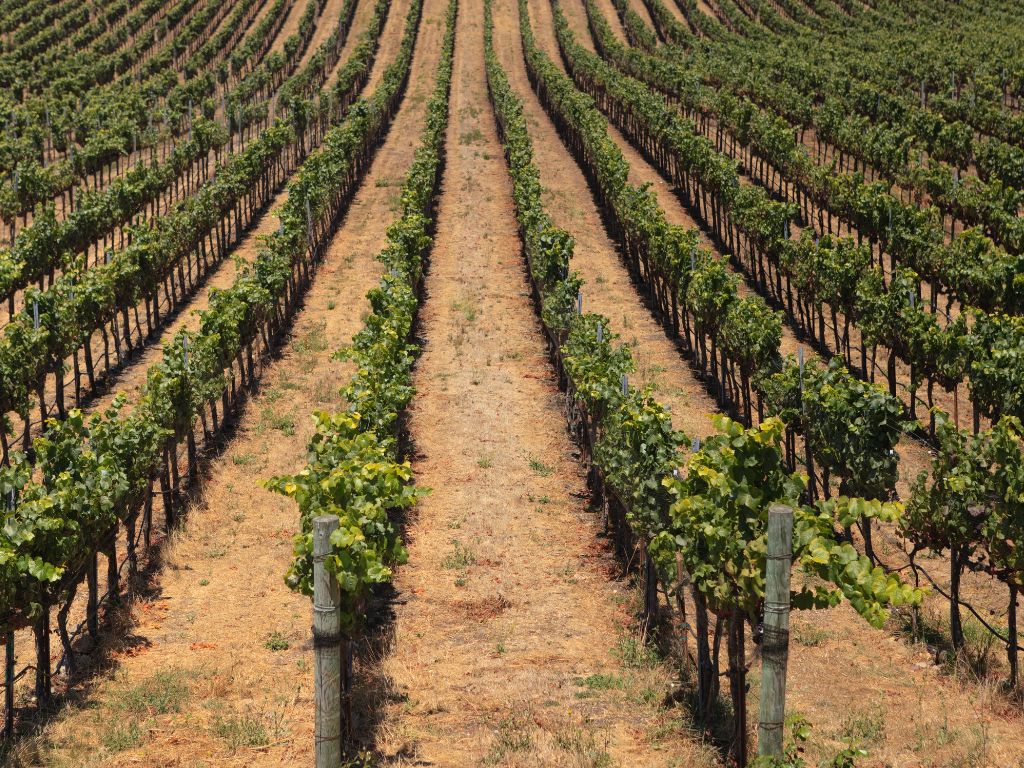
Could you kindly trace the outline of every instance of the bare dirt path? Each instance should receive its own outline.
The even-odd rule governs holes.
[[[697,5],[698,11],[704,14],[714,20],[719,20],[715,9],[709,4],[708,0],[697,0]]]
[[[621,334],[622,340],[631,346],[638,370],[634,383],[639,386],[651,385],[656,398],[672,412],[674,426],[692,436],[703,437],[714,430],[708,415],[716,410],[714,402],[680,354],[676,342],[667,337],[662,326],[646,306],[635,288],[617,247],[604,228],[600,213],[583,172],[559,138],[557,131],[529,84],[523,58],[518,23],[518,6],[514,0],[502,0],[495,5],[495,44],[510,82],[523,101],[546,195],[545,203],[556,224],[570,232],[577,239],[572,266],[585,278],[584,301],[586,310],[599,312],[609,318],[612,330]]]
[[[228,447],[208,468],[202,496],[165,550],[165,565],[153,598],[135,603],[131,626],[118,629],[130,638],[120,643],[110,671],[81,691],[87,705],[73,704],[25,751],[36,750],[24,764],[83,766],[309,766],[312,761],[312,648],[309,639],[309,600],[287,589],[283,577],[291,558],[291,540],[298,519],[294,503],[259,488],[256,479],[301,468],[313,426],[312,411],[344,407],[337,392],[351,371],[331,355],[357,332],[369,307],[364,295],[379,280],[380,266],[374,257],[383,245],[397,183],[411,163],[443,35],[444,0],[426,0],[409,89],[386,140],[326,255],[282,355],[266,369],[259,394],[248,404]],[[409,0],[393,1],[370,85],[378,81],[400,42]]]
[[[296,70],[299,71],[317,51],[321,44],[337,30],[340,16],[345,0],[327,0],[321,12],[313,34]],[[303,4],[302,0],[298,0],[296,4]]]
[[[687,207],[682,203],[675,190],[615,126],[608,122],[608,134],[619,148],[630,167],[629,182],[637,187],[648,183],[669,222],[699,232],[702,246],[721,256],[722,253]],[[539,46],[565,71],[554,32],[554,21],[549,0],[533,0],[530,4],[531,19]],[[575,32],[577,41],[593,52],[594,48],[587,24],[585,8],[580,0],[565,0],[560,6]],[[782,355],[795,354],[800,347],[805,345],[798,341],[792,329],[784,325],[781,348]],[[742,296],[751,296],[756,292],[741,279],[738,292]],[[615,17],[608,21],[621,32],[621,26]]]
[[[692,33],[697,34],[692,25],[679,8],[677,4],[676,0],[666,0],[662,3],[668,10],[671,15],[681,24],[688,28]],[[649,14],[643,0],[636,0],[630,3],[630,7],[643,17],[646,20],[650,18]],[[653,30],[653,22],[651,26]]]
[[[289,11],[286,19],[268,52],[271,53],[279,51],[283,51],[285,41],[293,34],[297,32],[300,21],[308,3],[308,0],[296,0]]]
[[[649,28],[655,31],[655,35],[658,40],[662,40],[660,36],[657,32],[652,18],[643,0],[635,0],[626,5],[639,16]],[[610,0],[599,0],[599,6],[606,15],[614,16],[616,20],[620,19],[618,14]],[[667,7],[674,7],[674,2],[669,0],[663,4]],[[676,8],[675,15],[678,21],[685,24],[679,16],[679,12]],[[617,21],[616,28],[621,28],[622,24]]]
[[[487,99],[482,54],[482,7],[468,1],[460,8],[445,176],[420,328],[426,343],[415,373],[416,392],[410,422],[417,482],[434,490],[418,507],[408,529],[409,561],[397,573],[398,604],[393,641],[373,691],[388,690],[377,742],[392,765],[662,765],[681,757],[684,765],[698,765],[701,748],[679,729],[673,711],[660,709],[660,691],[670,684],[666,672],[639,649],[629,628],[628,588],[610,576],[617,568],[598,540],[565,427],[562,406],[527,289],[507,173]]]
[[[611,0],[603,0],[603,2],[599,2],[599,8],[609,21],[609,26],[615,39],[624,45],[628,45],[628,41],[626,37],[623,25],[620,21],[617,11]],[[636,4],[642,6],[642,2]]]

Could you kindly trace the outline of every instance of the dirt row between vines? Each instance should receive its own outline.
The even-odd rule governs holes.
[[[444,0],[426,0],[408,93],[389,133],[328,250],[282,354],[266,368],[259,392],[246,406],[228,446],[208,467],[202,494],[164,550],[163,566],[149,595],[133,603],[130,620],[109,630],[105,645],[114,648],[109,671],[83,684],[65,710],[34,741],[23,743],[24,764],[56,766],[192,766],[309,765],[312,761],[312,655],[309,600],[288,590],[282,578],[291,560],[291,542],[298,520],[295,503],[261,489],[256,480],[301,469],[316,410],[342,408],[339,390],[351,373],[350,366],[332,359],[333,352],[350,341],[370,307],[364,296],[378,281],[381,267],[376,259],[395,209],[398,187],[415,151],[443,34]],[[368,90],[373,90],[398,48],[409,0],[393,1]]]
[[[814,737],[817,757],[849,740],[862,740],[869,746],[872,761],[889,761],[896,765],[942,765],[970,755],[982,755],[1000,765],[1024,755],[1024,743],[1017,732],[1020,717],[985,685],[961,685],[940,672],[921,646],[910,646],[886,632],[873,630],[848,607],[793,615],[795,641],[790,673],[793,709],[817,726]],[[617,130],[608,131],[631,166],[631,183],[650,182],[670,222],[696,227],[691,215],[659,175]],[[531,17],[539,45],[561,66],[548,0],[530,2]],[[593,50],[582,2],[567,0],[561,4],[580,42]],[[798,344],[791,328],[784,326],[783,353],[794,351]],[[569,175],[556,165],[550,177],[557,184]],[[598,1],[606,15],[613,12],[610,2]],[[741,284],[741,295],[753,293],[746,284]],[[833,682],[823,693],[821,680]],[[679,418],[673,408],[674,423]]]
[[[444,179],[419,331],[425,344],[414,375],[416,391],[409,422],[417,482],[433,491],[416,509],[408,528],[409,562],[398,569],[396,616],[388,648],[374,678],[359,684],[382,712],[380,729],[368,735],[392,765],[652,765],[679,758],[694,765],[702,747],[674,731],[654,740],[668,720],[653,701],[672,684],[664,669],[646,667],[632,635],[628,586],[614,578],[618,568],[599,540],[562,412],[562,404],[528,292],[508,178],[486,94],[482,44],[482,4],[466,2],[460,7]],[[595,691],[613,686],[610,697]]]

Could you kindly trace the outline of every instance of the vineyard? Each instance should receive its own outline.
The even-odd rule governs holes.
[[[0,0],[0,633],[5,641],[0,762],[13,766],[675,766],[1012,768],[1024,765],[1024,677],[1019,615],[1024,570],[1024,7],[1007,0]]]

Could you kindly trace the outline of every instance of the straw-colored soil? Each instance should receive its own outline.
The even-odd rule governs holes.
[[[813,751],[823,755],[830,749],[836,751],[859,730],[870,732],[861,736],[874,760],[885,760],[894,765],[951,765],[965,755],[981,755],[980,765],[1012,764],[1024,754],[1024,740],[1019,736],[1020,713],[997,695],[991,681],[962,685],[941,672],[923,646],[909,646],[888,632],[872,630],[850,608],[794,616],[796,640],[790,672],[792,710],[800,713],[817,726]],[[630,164],[632,183],[650,182],[670,221],[694,227],[693,219],[670,189],[660,185],[660,174],[614,129],[609,132]],[[548,0],[535,0],[529,4],[537,41],[553,60],[559,61]],[[564,0],[562,6],[581,43],[592,47],[581,0]],[[927,451],[907,440],[900,446],[903,475],[927,466]],[[783,326],[783,354],[793,352],[799,344],[791,327]],[[990,597],[991,581],[971,594]],[[928,610],[936,613],[944,603],[937,597]],[[741,283],[741,295],[752,293],[751,287]],[[830,680],[829,688],[823,692],[821,680]],[[620,24],[614,15],[605,15],[615,25]],[[940,562],[927,567],[942,572]]]
[[[462,0],[459,17],[445,172],[418,330],[423,346],[408,423],[411,459],[419,486],[433,489],[404,523],[410,562],[398,568],[391,605],[382,607],[357,661],[356,740],[386,766],[721,766],[721,755],[692,723],[674,668],[640,640],[633,586],[608,546],[593,512],[528,288],[508,177],[485,88],[481,0]],[[399,187],[416,148],[443,36],[446,0],[426,0],[408,93],[385,141],[329,248],[282,352],[265,367],[261,386],[207,472],[202,492],[164,548],[147,591],[105,628],[106,669],[80,683],[37,737],[21,740],[11,762],[28,766],[311,766],[314,757],[310,601],[289,591],[283,582],[298,518],[294,503],[263,490],[256,480],[302,467],[314,410],[343,408],[338,392],[352,370],[331,356],[360,328],[381,268],[375,258],[397,209]],[[852,743],[870,752],[860,766],[1024,766],[1021,715],[988,683],[960,683],[893,632],[871,629],[848,608],[793,616],[789,712],[810,721],[809,765]],[[586,278],[585,307],[605,314],[638,360],[634,385],[646,385],[670,408],[675,426],[695,436],[708,434],[715,403],[642,299],[606,230],[586,179],[529,86],[522,57],[516,0],[495,0],[495,38],[501,60],[524,104],[550,212],[577,240],[574,266]],[[635,184],[650,183],[670,222],[695,228],[693,215],[649,163],[613,128]],[[409,0],[393,0],[369,91],[397,50]],[[529,0],[537,41],[558,63],[549,0]],[[154,343],[118,380],[132,399],[161,351]],[[253,259],[261,235],[274,229],[282,193],[235,252],[243,262]],[[562,0],[581,42],[592,46],[580,0]],[[342,2],[328,0],[309,51],[331,32]],[[193,326],[208,297],[203,290],[165,332]],[[228,260],[209,277],[210,288],[231,284],[237,268]],[[372,0],[360,0],[349,50],[369,17]],[[305,4],[297,0],[275,46],[295,29]],[[759,662],[752,646],[751,711],[756,712]],[[796,350],[796,335],[786,327],[782,351]],[[598,3],[621,37],[611,2]]]
[[[153,599],[135,603],[130,623],[115,630],[131,640],[118,643],[110,671],[88,683],[39,738],[21,745],[26,764],[61,766],[309,766],[312,761],[312,658],[309,600],[290,591],[284,583],[297,516],[293,502],[259,488],[257,479],[302,468],[314,410],[341,408],[338,390],[352,370],[330,357],[358,331],[369,306],[364,295],[378,280],[381,267],[374,257],[383,245],[393,199],[412,158],[443,35],[444,0],[426,0],[408,95],[318,272],[282,356],[267,367],[258,396],[247,407],[225,453],[211,463],[201,498],[165,549],[164,564]],[[369,88],[373,88],[397,50],[409,0],[394,0]]]
[[[418,483],[434,489],[417,509],[408,531],[410,562],[399,570],[396,586],[399,596],[393,641],[382,662],[381,679],[366,684],[373,691],[385,691],[383,725],[376,737],[388,765],[661,765],[680,758],[684,765],[699,764],[702,747],[681,733],[675,712],[658,707],[672,680],[636,650],[630,620],[628,587],[614,578],[618,568],[600,542],[565,428],[561,402],[528,296],[507,175],[486,97],[480,5],[466,2],[460,11],[445,177],[421,320],[425,347],[415,373],[416,396],[410,422]]]

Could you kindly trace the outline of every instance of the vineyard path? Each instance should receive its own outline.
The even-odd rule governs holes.
[[[409,562],[398,569],[395,586],[399,596],[393,638],[380,666],[379,679],[359,684],[384,712],[376,741],[389,765],[605,765],[660,765],[671,756],[688,766],[701,759],[704,747],[670,725],[672,716],[648,697],[671,686],[671,674],[638,651],[631,625],[631,592],[600,538],[564,423],[563,406],[530,300],[512,204],[510,183],[487,96],[483,56],[481,3],[464,2],[459,15],[443,189],[420,319],[424,348],[413,377],[416,390],[409,421],[417,484],[433,489],[415,510],[408,528]]]

